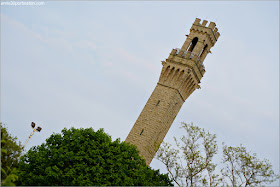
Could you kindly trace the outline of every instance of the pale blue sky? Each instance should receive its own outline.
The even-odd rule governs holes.
[[[141,1],[101,2],[45,1],[45,6],[1,6],[1,121],[7,125],[9,130],[24,143],[31,132],[30,124],[32,120],[43,128],[40,134],[36,133],[27,145],[27,149],[35,145],[39,145],[54,132],[59,132],[65,127],[102,128],[114,138],[125,139],[157,83],[161,69],[161,61],[166,59],[173,48],[181,47],[196,17],[216,22],[221,36],[204,61],[206,72],[201,81],[201,89],[197,90],[186,100],[164,141],[171,141],[173,136],[180,136],[179,128],[182,121],[200,126],[216,134],[220,143],[224,142],[235,147],[241,143],[261,158],[268,158],[272,163],[275,171],[279,174],[279,1],[219,1],[207,2],[179,1],[175,2],[167,1],[139,2]],[[164,172],[163,166],[155,159],[150,166],[154,168],[160,168]]]

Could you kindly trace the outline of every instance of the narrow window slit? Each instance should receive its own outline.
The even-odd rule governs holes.
[[[160,101],[159,99],[156,105],[157,107],[159,105]]]
[[[196,45],[198,41],[198,38],[196,37],[194,38],[193,39],[190,45],[187,50],[187,51],[192,52]]]
[[[143,128],[140,134],[141,136],[144,130]]]

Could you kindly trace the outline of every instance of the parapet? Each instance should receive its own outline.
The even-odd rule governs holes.
[[[206,26],[207,22],[208,22],[207,20],[203,20],[201,25],[200,23],[201,19],[197,18],[196,18],[194,23],[193,24],[192,28],[194,29],[196,25],[197,26],[203,27],[205,28],[209,28],[207,29],[212,30],[212,34],[213,34],[215,38],[215,42],[216,42],[220,35],[219,31],[218,33],[218,28],[217,28],[215,23],[214,22],[210,22],[208,26]],[[194,30],[199,30],[200,32],[200,29],[196,29]]]
[[[209,26],[207,27],[213,30],[215,28],[216,24],[214,22],[210,22]]]
[[[194,24],[200,25],[200,23],[201,19],[197,18],[196,17]]]
[[[208,21],[207,20],[203,20],[202,25],[203,26],[205,27]]]

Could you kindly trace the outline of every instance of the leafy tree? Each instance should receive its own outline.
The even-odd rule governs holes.
[[[177,149],[173,148],[169,143],[162,143],[157,153],[156,158],[162,162],[166,167],[172,180],[179,186],[234,186],[232,187],[241,186],[257,186],[273,182],[280,177],[276,175],[272,169],[272,165],[266,159],[262,161],[258,159],[256,154],[251,154],[245,150],[247,149],[241,145],[240,147],[229,147],[223,144],[223,157],[222,162],[225,167],[221,169],[220,173],[215,172],[216,165],[212,161],[213,157],[217,152],[216,134],[213,135],[208,132],[206,133],[204,129],[197,127],[192,124],[188,124],[182,123],[182,127],[186,132],[186,136],[181,137],[179,142],[175,137]]]
[[[107,185],[111,186],[146,185],[166,186],[172,184],[167,174],[164,175],[159,173],[159,170],[153,170],[145,164],[145,161],[139,155],[139,151],[137,151],[136,146],[123,142],[118,139],[114,141],[101,129],[95,132],[92,128],[84,129],[78,129],[72,128],[68,130],[63,129],[61,134],[52,134],[42,145],[31,148],[21,159],[19,167],[19,176],[18,185],[43,185],[48,186],[52,185],[65,186],[74,186],[81,185],[86,186],[90,185],[93,186]]]
[[[275,174],[272,169],[272,165],[266,159],[262,161],[257,158],[255,153],[251,154],[245,150],[247,149],[241,145],[238,147],[234,147],[223,145],[223,158],[222,162],[225,164],[225,168],[222,171],[223,176],[229,179],[230,183],[228,186],[250,186],[261,185],[265,183],[270,183],[274,181],[280,177]]]
[[[18,144],[17,141],[17,137],[12,137],[8,132],[6,127],[0,123],[1,129],[1,185],[6,186],[13,186],[17,178],[16,172],[16,168],[18,167],[20,155],[21,155],[23,147],[20,142]]]
[[[179,186],[197,186],[206,185],[215,186],[219,184],[221,179],[218,179],[218,176],[214,172],[216,165],[212,163],[212,158],[217,152],[216,135],[213,135],[208,132],[207,133],[202,129],[191,124],[182,123],[182,127],[186,132],[186,136],[181,137],[179,141],[174,137],[176,143],[177,149],[171,148],[170,144],[163,142],[157,153],[156,158],[162,162],[166,167],[172,180]]]

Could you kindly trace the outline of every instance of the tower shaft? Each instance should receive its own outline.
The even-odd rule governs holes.
[[[204,20],[200,25],[200,19],[197,18],[191,28],[190,33],[187,38],[181,49],[173,49],[166,61],[162,61],[162,65],[163,65],[160,77],[158,83],[145,106],[126,139],[126,141],[136,145],[139,150],[141,155],[145,158],[147,164],[149,165],[178,113],[184,102],[194,91],[196,89],[200,88],[199,83],[205,72],[203,62],[206,56],[210,52],[210,48],[214,46],[220,34],[217,32],[217,28],[215,28],[215,23],[211,22],[207,28],[206,25],[207,21]]]

